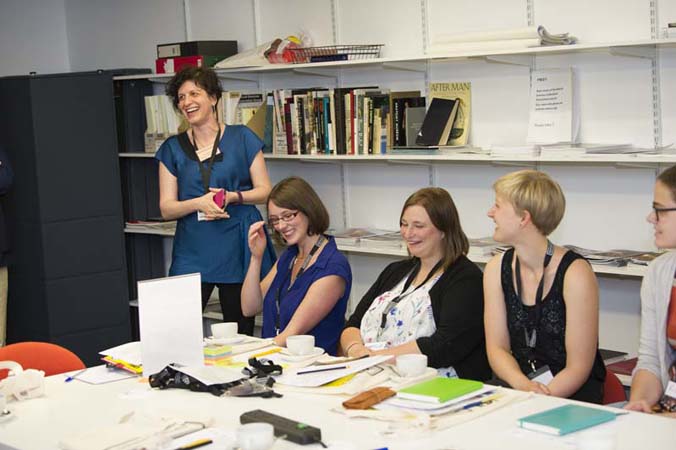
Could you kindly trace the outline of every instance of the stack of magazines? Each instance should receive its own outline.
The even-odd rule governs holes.
[[[176,221],[130,221],[125,224],[126,229],[139,232],[158,232],[175,233],[176,227]]]
[[[378,249],[378,248],[385,249],[390,249],[397,250],[406,248],[406,246],[399,231],[392,231],[385,234],[381,234],[372,236],[367,236],[360,239],[360,243],[362,247]]]
[[[600,251],[588,249],[571,245],[563,246],[579,254],[593,264],[612,266],[619,267],[626,266],[630,259],[644,254],[646,252],[632,250],[620,249],[616,249],[605,251]]]
[[[336,245],[358,246],[363,238],[385,235],[392,233],[392,231],[372,228],[359,228],[355,227],[341,230],[328,230],[327,234],[331,235],[335,238]]]

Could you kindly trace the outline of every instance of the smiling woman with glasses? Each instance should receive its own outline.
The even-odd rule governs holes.
[[[245,316],[253,316],[263,310],[263,338],[272,337],[277,345],[285,345],[288,336],[303,334],[314,335],[316,345],[335,355],[339,336],[344,324],[344,317],[351,288],[351,270],[346,258],[337,248],[333,238],[324,234],[329,226],[329,216],[325,207],[312,187],[300,177],[291,177],[281,181],[272,189],[267,202],[269,231],[285,242],[288,247],[268,274],[261,280],[262,259],[267,242],[263,221],[255,223],[249,228],[248,241],[252,257],[242,290],[242,311]]]
[[[641,284],[641,332],[637,365],[633,376],[629,403],[624,408],[648,413],[659,411],[664,416],[676,418],[676,343],[676,252],[670,251],[651,262]],[[676,190],[676,165],[659,174],[654,187],[653,209],[646,219],[654,226],[655,245],[661,249],[676,250]]]

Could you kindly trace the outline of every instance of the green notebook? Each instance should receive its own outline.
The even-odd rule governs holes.
[[[590,427],[616,419],[616,414],[605,410],[570,404],[541,412],[518,419],[518,422],[521,428],[557,435],[563,435]]]
[[[471,380],[454,378],[439,377],[416,384],[401,390],[397,393],[397,397],[431,403],[443,403],[481,389],[484,386],[482,382]]]

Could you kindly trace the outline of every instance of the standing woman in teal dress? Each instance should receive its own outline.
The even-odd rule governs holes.
[[[173,249],[170,276],[200,272],[202,285],[202,305],[204,309],[213,290],[217,285],[224,321],[238,322],[240,333],[253,334],[254,319],[242,316],[240,294],[250,258],[247,236],[250,224],[263,220],[255,205],[264,203],[271,189],[271,185],[262,152],[263,143],[247,126],[222,124],[217,120],[216,107],[222,91],[217,75],[209,68],[187,67],[176,74],[167,85],[166,92],[176,108],[185,118],[190,126],[187,131],[166,140],[155,155],[159,161],[160,209],[164,220],[178,220]],[[264,254],[262,269],[266,274],[275,260],[274,248],[268,244]]]

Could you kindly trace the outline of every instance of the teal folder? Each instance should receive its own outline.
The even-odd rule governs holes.
[[[571,404],[555,408],[539,413],[531,415],[518,419],[518,422],[521,428],[557,435],[563,435],[590,427],[616,419],[616,414],[605,410],[576,405]]]

